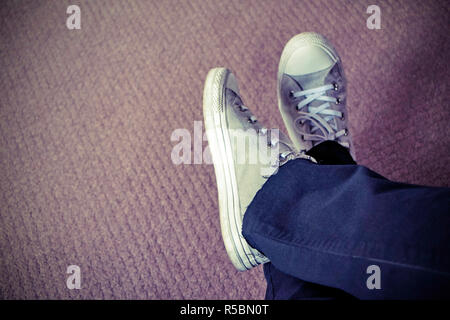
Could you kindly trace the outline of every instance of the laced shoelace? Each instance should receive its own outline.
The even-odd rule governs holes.
[[[299,115],[295,121],[295,123],[303,125],[307,120],[311,123],[310,133],[302,132],[302,139],[314,142],[312,143],[319,142],[326,140],[335,140],[345,147],[349,147],[349,142],[340,141],[340,137],[348,135],[348,131],[346,128],[338,131],[335,119],[335,117],[343,118],[343,113],[329,108],[332,105],[329,103],[337,104],[341,103],[340,99],[327,95],[327,91],[332,90],[337,90],[338,88],[336,82],[311,89],[294,92],[291,91],[292,98],[306,97],[295,106]],[[321,101],[325,103],[318,106],[310,106],[308,105],[314,101]],[[303,111],[306,107],[308,111]]]
[[[261,127],[257,129],[257,134],[260,135],[267,136],[268,140],[268,147],[272,148],[278,146],[276,145],[280,143],[286,146],[287,150],[279,153],[277,161],[270,166],[275,169],[268,174],[262,174],[262,178],[268,179],[277,172],[278,168],[287,163],[288,161],[300,158],[308,160],[317,163],[317,161],[312,157],[302,152],[299,153],[293,150],[291,146],[287,145],[285,142],[281,141],[277,138],[272,137],[271,132],[272,129],[269,129],[265,127]],[[236,104],[237,108],[242,112],[248,113],[247,121],[255,126],[258,121],[256,117],[251,113],[247,107],[241,104]]]
[[[296,158],[304,158],[316,162],[313,158],[302,153],[298,153],[293,150],[283,142],[276,138],[272,137],[271,133],[271,129],[265,128],[266,127],[261,127],[257,129],[257,134],[260,135],[267,136],[268,140],[268,147],[272,148],[276,146],[277,144],[281,143],[287,146],[288,151],[281,152],[279,153],[277,162],[271,166],[277,168],[283,165],[287,162]],[[235,105],[239,110],[239,111],[248,113],[247,121],[253,125],[255,125],[258,121],[256,117],[250,112],[249,108],[244,105],[240,104]],[[264,178],[270,178],[271,174],[269,175],[263,175]]]

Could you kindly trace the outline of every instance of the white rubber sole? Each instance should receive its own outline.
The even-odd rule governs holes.
[[[251,268],[259,264],[252,250],[242,235],[242,219],[234,163],[226,119],[225,92],[225,84],[231,72],[224,68],[214,68],[209,71],[205,83],[203,95],[203,110],[205,126],[209,146],[214,166],[218,191],[220,218],[222,237],[229,257],[233,264],[238,270],[243,271]]]

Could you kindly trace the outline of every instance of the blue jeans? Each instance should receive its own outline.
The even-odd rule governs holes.
[[[337,298],[355,297],[362,299],[421,299],[450,298],[450,188],[426,187],[393,182],[366,168],[355,164],[345,148],[333,142],[324,142],[308,152],[317,159],[319,164],[300,159],[290,161],[280,168],[277,174],[271,177],[257,194],[244,215],[243,234],[249,244],[267,256],[272,261],[263,266],[267,283],[266,299]]]

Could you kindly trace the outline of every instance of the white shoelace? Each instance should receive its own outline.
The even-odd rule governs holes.
[[[311,128],[310,133],[302,132],[304,140],[308,140],[313,142],[328,140],[335,140],[345,147],[349,147],[349,143],[340,141],[339,138],[348,134],[347,128],[337,131],[336,121],[335,123],[335,117],[342,118],[343,114],[339,111],[330,109],[330,103],[339,103],[339,100],[334,97],[326,95],[326,91],[331,90],[336,90],[336,84],[328,84],[316,88],[294,92],[291,93],[294,98],[305,97],[305,98],[297,104],[297,109],[300,116],[296,119],[296,123],[300,122],[302,124],[306,121],[311,122]],[[324,103],[317,107],[309,106],[307,105],[314,101],[324,101]],[[301,111],[307,106],[307,112]]]
[[[299,158],[306,159],[316,163],[318,162],[310,156],[309,156],[304,153],[298,153],[293,150],[292,147],[284,142],[280,141],[278,137],[272,137],[271,130],[265,127],[261,127],[257,130],[257,134],[260,135],[267,136],[268,142],[267,146],[271,148],[276,147],[280,143],[286,146],[287,150],[279,153],[278,156],[278,160],[271,167],[279,169],[278,168],[286,163],[291,160]],[[258,121],[256,117],[249,111],[249,108],[241,104],[236,104],[236,108],[237,106],[241,112],[248,112],[247,121],[253,125],[255,125]],[[262,174],[262,177],[267,179],[277,172],[275,171],[268,174]]]

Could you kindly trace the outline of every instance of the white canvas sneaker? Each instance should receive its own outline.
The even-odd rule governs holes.
[[[298,151],[307,151],[319,143],[326,140],[334,140],[350,150],[351,155],[355,158],[353,146],[347,124],[346,97],[346,84],[341,61],[336,51],[326,38],[319,34],[307,32],[294,36],[286,45],[281,56],[278,72],[278,102],[280,111],[289,135]]]
[[[245,211],[258,191],[270,176],[277,172],[279,166],[292,159],[301,158],[312,159],[309,157],[295,152],[290,140],[276,129],[267,129],[260,125],[257,119],[243,103],[239,95],[238,85],[235,76],[228,70],[224,68],[216,68],[209,71],[205,83],[203,98],[203,109],[206,132],[214,166],[218,190],[221,231],[226,250],[234,266],[239,270],[243,271],[269,261],[264,255],[249,245],[242,234],[242,224]]]

